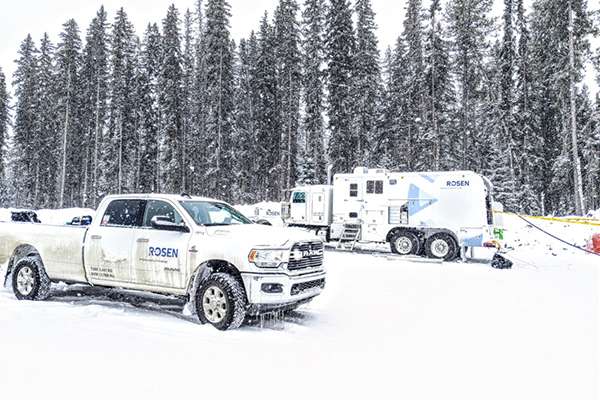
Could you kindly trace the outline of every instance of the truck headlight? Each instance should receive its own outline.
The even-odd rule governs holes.
[[[278,268],[282,264],[288,262],[289,256],[289,250],[279,249],[254,249],[250,251],[248,257],[248,261],[253,264],[260,268]]]

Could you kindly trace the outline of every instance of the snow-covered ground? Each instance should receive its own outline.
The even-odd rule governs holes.
[[[169,298],[78,287],[56,286],[54,298],[44,303],[17,302],[9,290],[0,288],[0,398],[123,399],[155,399],[200,398],[216,394],[222,398],[275,399],[497,399],[598,399],[598,394],[600,257],[588,255],[551,240],[514,217],[506,216],[507,244],[515,249],[507,254],[515,263],[513,270],[495,270],[483,263],[438,263],[409,260],[385,254],[355,254],[327,251],[328,285],[322,296],[283,321],[267,321],[224,333],[195,323],[180,314],[182,304]],[[598,227],[539,221],[540,226],[581,245]]]

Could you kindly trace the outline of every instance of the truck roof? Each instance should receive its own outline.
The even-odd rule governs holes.
[[[186,194],[171,194],[149,193],[133,193],[131,194],[117,194],[109,195],[105,196],[105,199],[142,199],[146,200],[159,199],[166,199],[174,201],[183,201],[187,200],[206,201],[213,202],[226,203],[224,201],[216,199],[204,197],[195,196],[191,196]]]

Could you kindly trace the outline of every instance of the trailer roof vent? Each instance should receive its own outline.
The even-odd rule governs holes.
[[[360,175],[367,174],[368,174],[369,171],[368,168],[364,167],[356,167],[354,170],[354,174]]]

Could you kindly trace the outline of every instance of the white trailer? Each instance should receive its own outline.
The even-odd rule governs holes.
[[[425,255],[429,257],[448,260],[456,258],[462,249],[477,247],[495,247],[493,214],[492,184],[488,179],[474,172],[466,171],[409,173],[405,172],[393,172],[383,169],[356,168],[352,174],[335,174],[331,185],[300,186],[291,190],[290,203],[284,205],[284,218],[289,225],[313,229],[333,240],[356,242],[389,242],[393,252],[404,255]]]

